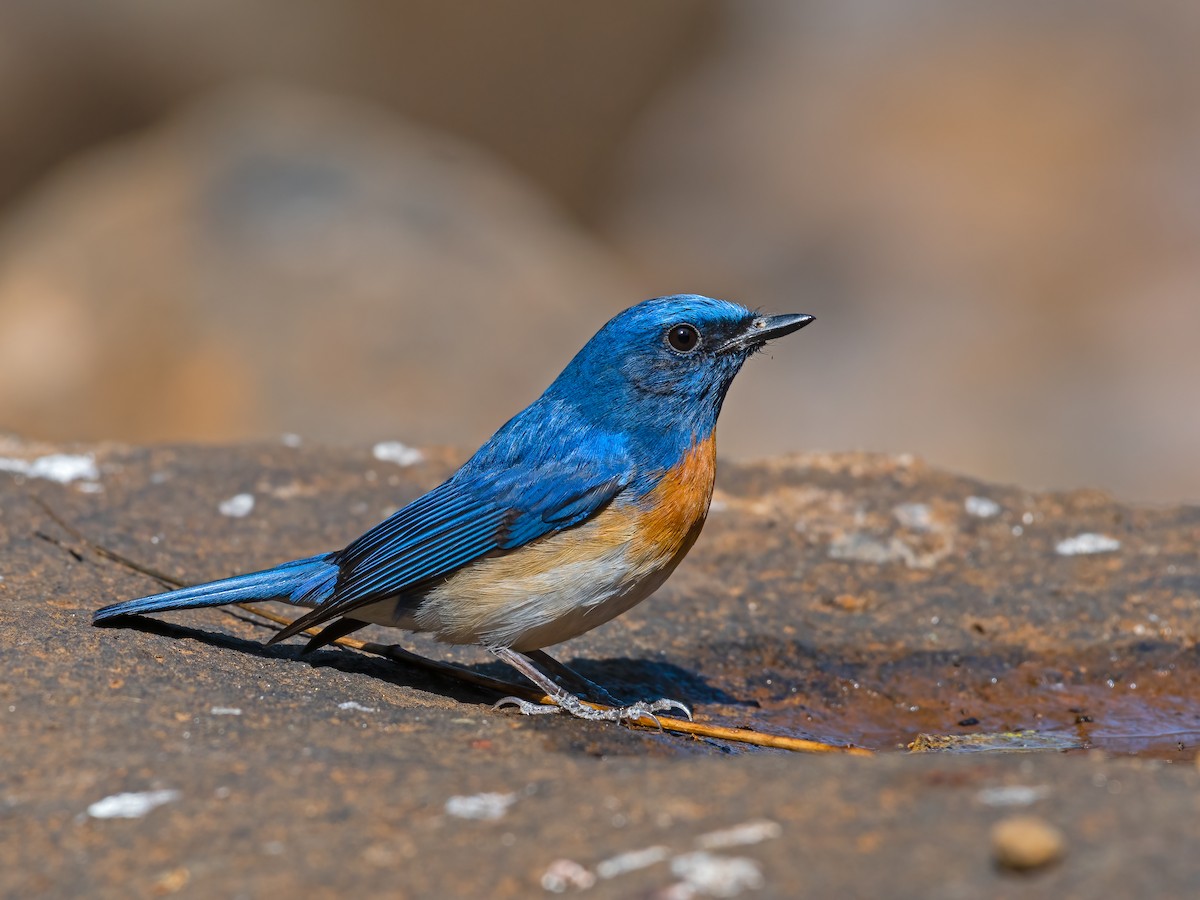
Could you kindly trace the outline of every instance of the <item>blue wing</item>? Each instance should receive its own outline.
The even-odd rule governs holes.
[[[555,454],[563,445],[559,441],[541,442],[536,451],[522,450],[521,442],[505,441],[507,427],[449,480],[400,510],[331,557],[339,569],[334,590],[327,600],[277,634],[273,640],[279,640],[369,604],[410,591],[424,583],[444,576],[487,554],[514,549],[547,534],[577,525],[603,509],[633,478],[620,442],[601,439],[579,442],[574,452]]]

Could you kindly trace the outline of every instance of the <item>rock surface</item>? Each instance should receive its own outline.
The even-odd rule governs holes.
[[[345,649],[300,656],[297,642],[264,649],[265,629],[217,610],[182,612],[133,628],[96,630],[88,622],[96,606],[154,590],[154,582],[81,546],[46,509],[109,549],[190,582],[224,575],[335,547],[444,477],[462,454],[431,449],[405,467],[360,449],[267,445],[226,448],[37,445],[0,439],[0,720],[0,895],[263,896],[267,894],[532,897],[558,890],[590,896],[989,896],[1021,891],[1037,896],[1192,895],[1200,875],[1193,850],[1200,839],[1196,640],[1200,630],[1200,509],[1130,509],[1095,493],[1037,495],[948,475],[901,456],[811,455],[722,468],[710,523],[689,558],[660,594],[620,619],[557,650],[557,655],[618,692],[690,699],[700,718],[895,750],[923,731],[966,733],[1030,728],[1136,756],[1090,753],[881,753],[872,758],[791,755],[551,717],[530,719],[490,710],[487,693]],[[1061,832],[1069,851],[1059,865],[1017,876],[994,866],[991,828],[1004,818],[1029,813]],[[480,655],[403,639],[404,645],[509,675]]]

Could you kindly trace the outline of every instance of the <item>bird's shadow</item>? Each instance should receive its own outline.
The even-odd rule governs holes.
[[[285,643],[270,645],[219,631],[211,631],[137,615],[127,615],[101,623],[100,627],[125,628],[178,640],[188,640],[265,659],[277,659],[308,663],[315,667],[328,667],[346,673],[366,675],[399,686],[440,694],[458,702],[480,703],[496,697],[495,692],[456,679],[450,674],[432,672],[395,660],[380,658],[346,648],[327,647],[306,653],[302,645]],[[705,703],[741,706],[758,706],[757,702],[734,697],[692,672],[670,663],[628,658],[592,659],[570,659],[567,664],[577,673],[608,690],[623,701],[668,697],[692,704]],[[471,672],[510,682],[523,683],[524,678],[499,660],[491,662],[457,664]]]
[[[736,698],[697,674],[672,663],[625,657],[603,659],[577,658],[561,660],[575,672],[592,682],[601,686],[623,702],[664,698],[677,699],[690,705],[703,704],[717,704],[735,706],[758,706],[756,701]],[[484,664],[478,667],[479,671],[499,678],[511,677],[511,669],[500,662]]]
[[[302,644],[284,643],[270,645],[220,631],[211,631],[143,616],[130,615],[116,617],[103,623],[99,627],[128,629],[178,640],[190,640],[223,650],[228,650],[264,659],[274,659],[305,663],[318,668],[325,667],[352,674],[366,675],[401,687],[410,687],[444,695],[459,702],[480,703],[493,693],[481,688],[398,662],[332,646],[305,653]]]

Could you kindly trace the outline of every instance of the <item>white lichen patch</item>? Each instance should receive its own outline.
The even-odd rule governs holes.
[[[753,859],[720,855],[711,851],[751,845],[781,837],[782,829],[779,823],[766,819],[756,819],[698,835],[692,843],[697,850],[677,852],[664,845],[651,845],[616,854],[601,861],[591,870],[570,859],[555,860],[542,877],[543,889],[559,894],[569,889],[584,890],[596,884],[597,880],[608,880],[667,862],[676,881],[654,896],[665,898],[733,897],[747,890],[759,890],[765,883],[759,864]]]
[[[423,461],[425,457],[422,451],[404,444],[398,441],[388,441],[375,444],[372,454],[376,460],[393,463],[402,467],[412,466]]]
[[[905,503],[895,506],[892,512],[894,517],[901,526],[916,531],[926,532],[932,530],[935,525],[931,508],[927,504],[919,503]]]
[[[248,493],[240,493],[219,503],[218,508],[222,515],[238,518],[245,517],[253,510],[255,503],[255,495]]]
[[[979,496],[972,495],[967,497],[964,502],[965,511],[970,515],[981,518],[990,518],[999,514],[1001,510],[1000,504],[988,498]]]
[[[0,470],[31,478],[37,478],[65,484],[77,481],[96,481],[100,475],[93,454],[51,454],[31,460],[0,457]]]
[[[986,788],[979,791],[976,796],[977,800],[984,805],[994,807],[1020,807],[1027,806],[1047,797],[1051,794],[1051,789],[1045,785],[1010,785]]]
[[[494,821],[503,817],[511,805],[516,802],[517,796],[512,793],[482,793],[473,795],[458,795],[448,798],[445,803],[445,812],[449,815],[459,818],[487,821]]]
[[[596,875],[603,879],[610,879],[631,872],[646,868],[670,858],[671,850],[661,844],[648,847],[621,853],[600,862],[596,867]]]
[[[141,818],[156,807],[179,800],[182,794],[176,790],[157,790],[153,791],[120,793],[108,796],[88,806],[87,814],[93,818],[101,819],[116,818]]]
[[[586,890],[595,884],[596,876],[585,867],[573,860],[562,858],[554,861],[550,864],[541,879],[541,885],[546,891],[554,893],[563,893],[569,888],[577,890]]]
[[[1077,535],[1059,542],[1056,546],[1056,552],[1060,555],[1069,556],[1094,554],[1117,551],[1121,548],[1120,540],[1101,534],[1088,532]]]
[[[746,890],[755,890],[763,888],[764,880],[759,864],[754,860],[743,857],[722,857],[701,851],[675,857],[671,862],[672,874],[682,879],[688,888],[701,895],[715,897],[734,897]]]
[[[830,544],[828,554],[831,559],[882,565],[897,562],[901,562],[910,569],[928,570],[933,568],[953,550],[953,536],[948,533],[940,535],[939,546],[932,550],[919,550],[897,537],[879,537],[860,532],[837,536]]]
[[[782,834],[782,827],[772,820],[761,819],[750,821],[724,829],[706,833],[697,837],[695,843],[698,848],[708,850],[726,848],[736,846],[746,846],[777,838]]]

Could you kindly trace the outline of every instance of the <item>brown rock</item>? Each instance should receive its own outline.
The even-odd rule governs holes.
[[[1200,429],[1179,413],[1187,385],[1200,383],[1200,358],[1189,350],[1200,323],[1193,286],[1200,281],[1200,215],[1179,213],[1178,197],[1194,197],[1193,144],[1200,122],[1200,71],[1179,35],[1200,26],[1198,6],[1165,2],[1142,3],[1136,29],[1120,4],[1091,4],[1085,12],[1028,0],[998,5],[957,4],[932,10],[926,0],[901,0],[861,12],[842,5],[729,3],[729,36],[695,71],[661,94],[626,149],[625,176],[613,193],[609,235],[662,283],[692,283],[772,309],[802,307],[819,321],[802,354],[776,352],[773,365],[747,371],[724,423],[733,452],[759,455],[819,444],[903,448],[994,480],[1027,484],[1110,487],[1136,499],[1200,499]],[[762,420],[762,432],[731,428],[731,424]]]
[[[665,0],[651,5],[620,0],[565,11],[555,0],[517,0],[501,5],[483,2],[454,5],[419,0],[383,5],[364,0],[317,4],[301,12],[285,0],[246,0],[235,11],[200,0],[178,0],[168,7],[127,0],[65,0],[54,7],[10,2],[0,7],[0,204],[80,149],[148,124],[201,92],[232,83],[266,80],[305,85],[377,101],[392,111],[454,132],[510,160],[565,202],[586,209],[605,188],[603,174],[630,121],[659,86],[689,60],[716,24],[712,0]]]
[[[1200,630],[1197,509],[1129,509],[1093,493],[1042,495],[969,481],[902,458],[832,453],[720,468],[721,506],[681,568],[655,597],[620,618],[553,651],[584,674],[628,698],[667,695],[690,701],[701,720],[868,745],[886,751],[922,732],[949,733],[970,712],[981,720],[973,731],[1025,726],[1074,735],[1115,753],[880,753],[871,758],[794,756],[556,717],[526,718],[490,709],[495,695],[375,657],[330,647],[304,657],[299,641],[265,647],[268,629],[216,609],[173,613],[114,630],[89,625],[96,606],[156,589],[158,582],[92,550],[61,523],[140,564],[194,582],[341,546],[389,510],[438,483],[464,454],[430,449],[408,467],[376,459],[368,449],[271,444],[230,447],[47,446],[0,438],[0,814],[0,896],[94,895],[531,897],[553,884],[593,884],[598,896],[650,896],[681,883],[761,885],[762,896],[894,896],[1003,896],[1012,886],[1004,869],[979,864],[999,807],[1052,801],[1055,817],[1088,837],[1038,879],[1055,896],[1189,896],[1199,877],[1198,769],[1147,757],[1188,760],[1200,739],[1194,637]],[[931,568],[830,557],[836,535],[861,530],[884,542],[924,540],[922,502],[953,545]],[[378,630],[363,635],[508,676],[484,655]],[[1107,533],[1121,546],[1104,554],[1061,556],[1057,543],[1082,533]],[[1001,511],[982,521],[963,505],[968,496],[991,498]],[[256,500],[245,516],[223,514],[223,501],[246,492]],[[993,629],[982,635],[962,622],[987,610]],[[855,612],[831,602],[842,593],[872,600]],[[1153,635],[1122,632],[1126,620],[1154,629]],[[1019,537],[1011,531],[1028,511],[1035,519]]]
[[[282,431],[336,441],[387,438],[480,441],[540,391],[608,315],[641,298],[614,258],[578,230],[537,190],[483,153],[370,107],[306,93],[264,89],[215,96],[153,131],[74,162],[11,217],[0,244],[0,400],[5,426],[41,436],[152,440],[274,438]]]

